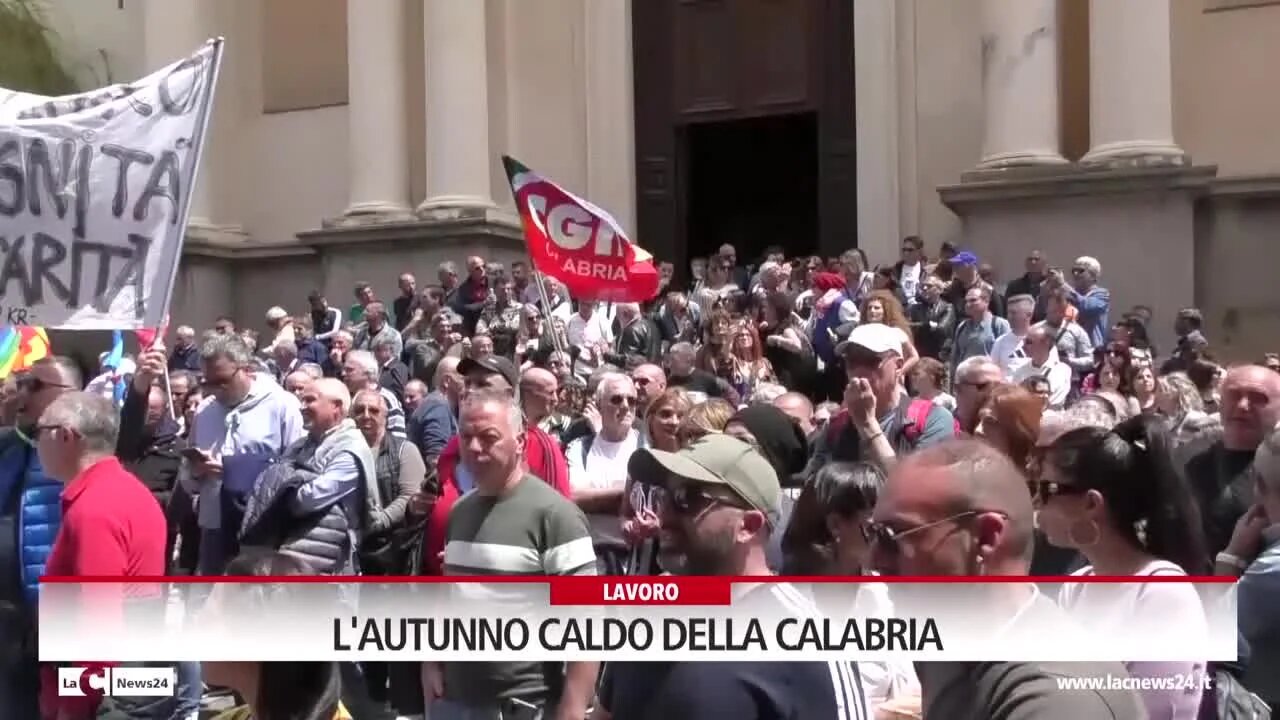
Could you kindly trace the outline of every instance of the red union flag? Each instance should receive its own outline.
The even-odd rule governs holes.
[[[627,302],[643,302],[651,299],[658,293],[659,277],[652,255],[629,240],[613,218],[606,212],[535,173],[511,157],[504,156],[503,161],[522,224],[530,255],[537,270],[564,283],[572,297]]]

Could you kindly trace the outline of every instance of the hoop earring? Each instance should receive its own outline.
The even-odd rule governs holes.
[[[1100,529],[1098,525],[1095,521],[1090,520],[1086,522],[1092,534],[1087,542],[1082,542],[1077,536],[1075,530],[1081,521],[1076,521],[1067,527],[1067,538],[1073,547],[1079,549],[1083,549],[1094,545],[1098,543],[1100,539]]]

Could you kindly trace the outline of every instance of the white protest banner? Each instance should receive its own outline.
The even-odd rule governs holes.
[[[67,96],[51,97],[0,89],[0,324],[69,329],[130,329],[163,325],[176,273],[223,49],[222,39],[214,39],[192,55],[137,81]]]

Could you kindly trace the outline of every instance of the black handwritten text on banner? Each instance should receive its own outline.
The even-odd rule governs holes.
[[[0,304],[13,316],[17,311],[27,323],[49,327],[109,329],[154,326],[161,322],[174,267],[181,255],[185,206],[190,198],[202,117],[206,115],[219,47],[212,42],[195,54],[134,83],[117,85],[71,96],[47,97],[0,89]]]

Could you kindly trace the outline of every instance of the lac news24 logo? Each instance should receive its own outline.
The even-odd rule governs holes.
[[[92,697],[101,697],[105,695],[128,697],[171,696],[175,694],[176,676],[172,667],[59,667],[58,672],[58,692],[59,696]]]

